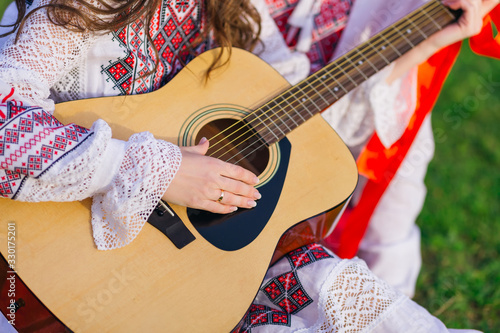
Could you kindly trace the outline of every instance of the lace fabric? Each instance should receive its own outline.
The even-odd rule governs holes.
[[[18,42],[14,44],[14,35],[8,37],[0,51],[0,93],[3,100],[0,106],[0,162],[0,186],[2,195],[24,201],[69,201],[80,200],[93,196],[92,221],[95,243],[99,249],[112,249],[126,245],[135,238],[173,178],[181,162],[181,154],[179,148],[167,142],[156,140],[148,133],[138,134],[126,143],[111,139],[111,128],[100,119],[88,130],[75,125],[63,125],[52,116],[56,102],[87,97],[83,74],[86,70],[87,53],[99,38],[90,34],[73,32],[52,24],[47,17],[46,11],[42,8],[28,19]],[[45,4],[48,0],[34,1],[32,8]]]
[[[378,324],[393,307],[405,297],[373,274],[362,260],[354,259],[342,261],[333,269],[321,288],[317,309],[321,309],[317,323],[313,328],[308,330],[320,333],[335,332],[347,332],[351,333],[367,331]]]
[[[259,292],[248,313],[234,332],[242,333],[277,332],[315,333],[338,332],[352,333],[361,332],[447,332],[445,326],[436,318],[432,316],[424,309],[377,277],[369,270],[364,261],[357,258],[351,259],[341,259],[319,244],[310,244],[289,253],[269,269]]]
[[[128,244],[138,235],[142,227],[174,177],[180,165],[182,156],[179,147],[164,141],[157,140],[149,133],[144,132],[132,136],[127,143],[124,159],[120,166],[119,171],[111,182],[109,189],[100,194],[94,196],[92,207],[92,223],[95,242],[99,250],[104,250],[118,248]]]
[[[365,82],[359,87],[342,98],[329,108],[323,112],[322,116],[330,124],[349,147],[355,147],[363,144],[370,138],[375,130],[385,147],[389,147],[401,137],[409,122],[416,104],[416,80],[417,68],[413,69],[404,76],[390,84],[385,83],[386,78],[392,72],[393,64],[391,64]]]
[[[83,57],[95,38],[90,33],[78,33],[69,31],[62,27],[53,24],[49,21],[45,8],[37,11],[28,18],[24,29],[16,43],[14,43],[14,33],[7,39],[1,51],[0,56],[1,80],[15,86],[17,92],[28,105],[41,107],[48,111],[54,111],[53,101],[48,99],[51,87],[81,62]],[[48,0],[42,0],[32,3],[33,8],[41,6],[49,2]]]
[[[304,333],[359,333],[363,332],[382,333],[394,332],[417,333],[433,333],[450,332],[441,321],[426,310],[373,274],[363,260],[357,258],[349,259],[341,259],[320,244],[310,244],[287,254],[269,269],[258,293],[247,314],[232,333],[283,333],[287,332]],[[458,330],[462,332],[476,332],[468,330]]]

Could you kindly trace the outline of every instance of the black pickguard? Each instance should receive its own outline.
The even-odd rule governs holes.
[[[189,219],[198,232],[209,242],[216,247],[223,250],[230,251],[238,250],[251,243],[260,233],[266,225],[274,211],[279,199],[286,176],[290,159],[291,145],[288,139],[284,138],[278,143],[281,154],[281,158],[275,174],[266,184],[258,188],[262,196],[255,208],[251,209],[242,209],[230,214],[216,214],[200,210],[188,208],[187,213]]]

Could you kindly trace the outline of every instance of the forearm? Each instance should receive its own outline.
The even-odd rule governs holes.
[[[424,62],[433,54],[438,50],[436,46],[430,41],[426,40],[409,51],[395,61],[391,72],[386,78],[385,82],[390,85],[396,80],[402,77],[406,73],[413,68]]]
[[[436,33],[395,61],[394,67],[392,72],[385,81],[389,84],[400,77],[410,69],[427,60],[433,54],[442,48],[479,33],[481,29],[483,17],[500,2],[497,0],[444,0],[442,3],[454,10],[462,9],[463,13],[457,21]]]

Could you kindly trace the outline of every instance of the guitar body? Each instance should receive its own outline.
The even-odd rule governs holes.
[[[298,222],[325,211],[340,209],[352,193],[357,181],[357,169],[349,150],[319,114],[289,133],[284,141],[269,147],[265,163],[258,167],[262,186],[279,187],[266,196],[277,203],[267,209],[265,193],[256,207],[266,207],[261,213],[270,217],[252,239],[229,248],[214,245],[190,221],[186,208],[170,205],[196,239],[180,250],[157,229],[146,223],[140,234],[130,245],[111,251],[98,251],[93,242],[90,220],[90,201],[61,203],[23,203],[0,198],[1,223],[0,238],[6,244],[8,222],[16,222],[16,270],[22,280],[53,314],[74,332],[228,332],[240,321],[256,294],[281,236]],[[214,56],[210,51],[195,59],[164,88],[150,94],[85,100],[60,104],[56,108],[56,117],[64,123],[72,122],[88,127],[97,119],[104,119],[112,127],[114,137],[126,140],[134,132],[149,131],[159,138],[181,145],[196,144],[201,130],[216,119],[238,119],[289,87],[288,82],[269,66],[250,53],[234,49],[229,63],[215,71],[207,82],[203,72]],[[3,256],[7,257],[6,248],[1,248]],[[278,182],[276,177],[284,178]]]

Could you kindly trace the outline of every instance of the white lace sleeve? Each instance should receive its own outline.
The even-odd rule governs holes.
[[[94,238],[98,249],[104,250],[121,247],[131,242],[138,234],[147,219],[173,179],[180,165],[182,156],[179,148],[174,145],[154,138],[151,134],[144,132],[132,136],[127,143],[127,147],[123,161],[119,169],[108,188],[94,196],[92,208],[92,222]]]
[[[169,143],[155,140],[150,134],[140,134],[127,143],[111,138],[111,128],[103,121],[98,121],[89,129],[73,124],[64,125],[53,117],[54,103],[50,98],[50,88],[78,63],[95,39],[90,34],[72,32],[51,23],[47,17],[45,10],[39,10],[29,18],[17,43],[10,37],[0,51],[0,196],[24,201],[74,201],[94,196],[92,220],[96,244],[101,249],[111,249],[125,245],[134,239],[166,189],[177,170],[181,159],[180,148]],[[33,8],[41,4],[34,2]]]
[[[385,147],[389,147],[402,136],[416,107],[416,92],[417,68],[412,69],[403,77],[396,80],[390,85],[385,82],[394,65],[390,65],[342,98],[331,107],[323,112],[323,116],[338,133],[348,146],[353,147],[364,144],[375,130]]]

